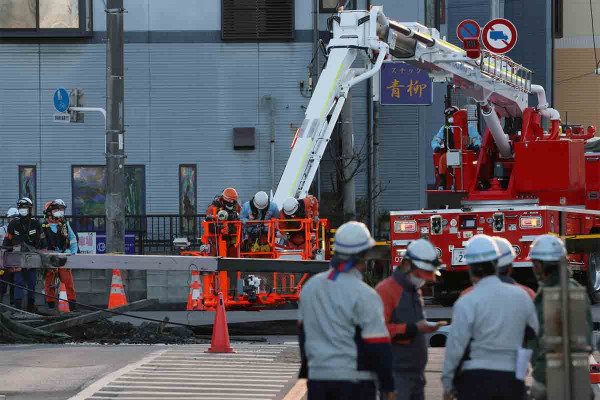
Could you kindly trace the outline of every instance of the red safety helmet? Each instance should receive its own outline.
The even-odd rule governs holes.
[[[231,203],[235,202],[238,198],[238,194],[236,190],[234,188],[228,187],[223,191],[222,196],[224,200]]]

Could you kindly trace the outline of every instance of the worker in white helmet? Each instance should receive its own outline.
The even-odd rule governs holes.
[[[267,252],[271,251],[267,236],[269,227],[263,223],[256,221],[271,221],[279,216],[279,210],[276,204],[270,201],[268,194],[263,191],[258,191],[251,200],[244,203],[240,215],[240,219],[243,225],[243,247],[246,251],[261,252]],[[275,230],[275,225],[270,228]]]
[[[567,268],[565,260],[566,256],[566,252],[564,244],[560,238],[552,235],[541,235],[533,243],[530,250],[529,257],[533,264],[534,272],[542,288],[560,286],[560,268]],[[532,373],[533,381],[531,389],[531,397],[536,400],[542,399],[546,399],[546,354],[543,343],[544,341],[544,309],[543,290],[539,289],[534,301],[539,321],[541,325],[539,334],[534,339],[529,341],[528,346],[533,349],[532,364],[533,369]],[[591,307],[588,302],[587,307],[589,332],[588,343],[591,343],[592,331],[593,323],[592,325]],[[576,287],[581,286],[575,281],[570,278],[569,283],[571,287]]]
[[[10,282],[10,284],[14,283],[14,279],[13,272],[8,269],[0,269],[0,303],[3,303],[4,297],[8,288],[9,295],[10,304],[14,306],[14,286],[11,284],[9,289],[8,287]],[[2,244],[6,235],[8,231],[8,226],[11,222],[19,217],[19,212],[17,208],[10,208],[7,212],[6,216],[7,218],[7,223],[0,227],[0,245]]]
[[[282,209],[279,218],[281,221],[279,224],[280,229],[283,230],[285,235],[292,248],[300,248],[305,244],[306,240],[305,233],[303,227],[303,223],[299,221],[285,221],[288,220],[309,220],[311,224],[318,221],[319,211],[319,204],[317,198],[308,194],[305,198],[298,200],[290,196],[284,200]]]
[[[377,393],[377,379],[379,390],[384,393],[384,400],[394,400],[394,385],[392,373],[392,353],[389,334],[385,324],[382,300],[376,291],[363,282],[363,274],[366,269],[367,251],[376,245],[366,225],[353,221],[342,225],[335,234],[334,243],[336,251],[330,265],[330,270],[319,274],[309,279],[301,291],[299,307],[299,340],[302,363],[300,378],[308,378],[308,399],[338,399],[375,400]]]
[[[436,331],[444,323],[431,323],[427,321],[423,307],[424,303],[421,288],[426,282],[434,282],[439,274],[437,268],[440,264],[437,251],[429,241],[424,239],[419,239],[409,244],[399,267],[395,269],[393,275],[379,283],[376,288],[384,303],[384,315],[392,342],[394,379],[397,400],[425,400],[425,368],[428,358],[428,348],[425,334]]]
[[[495,236],[497,237],[493,237],[498,247],[501,254],[497,265],[497,271],[499,279],[505,283],[513,284],[523,289],[529,296],[532,301],[535,297],[535,293],[532,289],[517,282],[511,277],[513,269],[512,265],[514,260],[516,257],[516,252],[510,243],[507,239]],[[474,287],[473,285],[462,292],[461,296],[470,292]],[[473,278],[475,282],[478,278]]]
[[[454,305],[452,322],[447,339],[442,381],[444,389],[444,400],[451,399],[455,390],[459,400],[509,400],[522,399],[525,394],[525,383],[516,377],[517,354],[525,339],[535,336],[539,328],[535,307],[526,292],[517,286],[503,283],[496,274],[496,265],[501,255],[497,245],[492,237],[485,235],[476,235],[466,243],[465,257],[472,280],[476,283],[474,289],[466,295],[459,298]]]

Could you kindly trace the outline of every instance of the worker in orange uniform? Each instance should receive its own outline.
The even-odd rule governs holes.
[[[448,149],[456,149],[460,147],[460,143],[455,143],[454,130],[451,126],[454,126],[454,114],[459,111],[459,108],[455,106],[450,106],[444,111],[446,123],[439,130],[431,142],[432,148],[435,153],[444,152],[440,157],[438,166],[439,180],[439,190],[446,190],[446,176],[448,172],[446,155]],[[468,124],[468,135],[471,142],[466,146],[465,150],[470,150],[478,152],[481,146],[481,138],[477,130],[472,126]]]
[[[428,358],[428,347],[425,334],[438,330],[443,323],[427,322],[421,288],[427,282],[434,282],[436,275],[440,274],[437,268],[440,264],[437,251],[428,240],[419,239],[410,243],[399,267],[395,269],[391,277],[387,278],[378,284],[376,288],[383,302],[385,320],[392,342],[393,368],[396,396],[396,400],[425,400],[425,368]]]
[[[223,238],[227,243],[227,257],[237,257],[237,248],[235,247],[236,237],[236,227],[232,224],[219,224],[219,222],[223,222],[238,221],[241,208],[238,202],[238,193],[234,188],[228,187],[223,191],[221,195],[215,197],[211,205],[207,208],[206,215],[207,221],[215,221],[210,227],[211,233],[216,233],[224,235]],[[211,238],[210,254],[215,257],[218,251],[216,241]]]
[[[287,237],[288,242],[292,247],[299,248],[305,244],[306,239],[304,230],[302,229],[302,222],[298,221],[290,221],[286,222],[286,220],[297,219],[307,219],[311,220],[311,224],[318,221],[319,211],[319,207],[318,200],[313,195],[309,195],[299,201],[292,197],[286,198],[283,203],[283,207],[280,213],[280,220],[279,227]]]
[[[51,202],[46,203],[44,211],[45,219],[42,225],[46,243],[45,246],[47,250],[68,254],[78,254],[78,242],[76,233],[64,216],[65,215],[66,205],[62,199],[57,199]],[[66,268],[50,268],[46,270],[45,283],[46,301],[49,308],[55,308],[56,300],[57,286],[55,284],[57,274],[61,282],[65,284],[68,301],[76,302],[76,294],[71,270]],[[77,303],[70,303],[70,311],[77,311]]]
[[[502,282],[516,285],[522,288],[529,296],[533,300],[534,300],[536,293],[529,287],[519,284],[511,277],[512,271],[512,264],[516,256],[514,249],[508,240],[500,237],[493,237],[493,238],[497,245],[500,252],[500,258],[498,259],[497,270],[498,277]],[[461,296],[471,291],[474,287],[473,285],[462,292]],[[477,283],[478,279],[473,276],[473,282]]]

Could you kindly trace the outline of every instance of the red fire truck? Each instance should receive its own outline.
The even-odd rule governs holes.
[[[434,289],[434,297],[442,303],[451,303],[470,282],[464,256],[465,243],[477,233],[504,237],[512,243],[518,255],[514,263],[516,278],[533,287],[537,286],[528,257],[530,246],[537,236],[550,233],[565,239],[568,252],[568,263],[575,278],[587,286],[593,302],[600,301],[600,152],[594,152],[595,128],[572,127],[562,132],[559,112],[548,105],[543,87],[531,83],[531,71],[507,57],[482,50],[478,59],[469,59],[460,48],[437,39],[430,45],[419,43],[404,60],[428,71],[434,81],[451,83],[480,105],[482,117],[486,124],[481,149],[477,152],[467,149],[469,142],[466,109],[455,113],[452,123],[447,126],[447,135],[452,135],[456,148],[443,149],[448,174],[441,183],[436,169],[436,190],[428,191],[428,209],[411,211],[392,211],[390,222],[391,259],[393,267],[398,266],[408,243],[420,237],[428,237],[436,247],[443,262],[441,279]],[[438,31],[418,25],[410,27],[434,38]],[[530,95],[537,96],[538,106],[529,105]],[[438,169],[440,154],[434,154],[434,166]]]

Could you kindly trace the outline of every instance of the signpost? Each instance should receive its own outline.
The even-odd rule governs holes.
[[[60,88],[55,91],[54,96],[54,103],[55,109],[60,113],[66,113],[70,105],[70,99],[69,94],[65,89],[61,88]]]
[[[433,101],[433,92],[432,81],[427,72],[419,68],[403,62],[383,62],[380,72],[380,105],[432,105]]]
[[[513,23],[508,20],[502,18],[498,18],[490,21],[485,25],[481,34],[484,46],[491,52],[498,54],[503,54],[511,50],[515,45],[517,41],[517,30]]]

